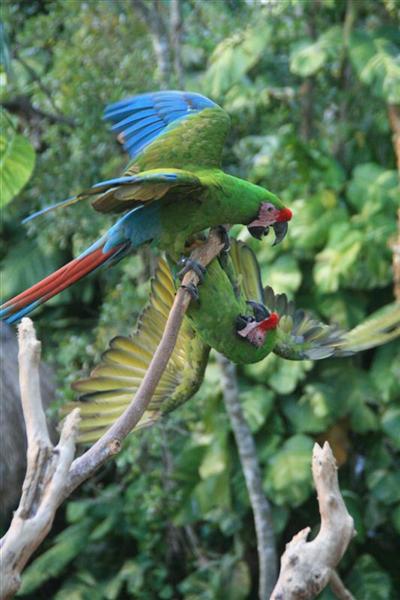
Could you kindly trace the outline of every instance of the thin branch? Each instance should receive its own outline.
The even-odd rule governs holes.
[[[336,571],[332,571],[331,576],[330,582],[330,586],[332,591],[339,600],[356,600],[352,594],[348,591],[340,577]]]
[[[400,173],[400,105],[390,104],[388,106],[388,114],[389,122],[392,130],[393,138],[393,145],[396,157],[397,167]]]
[[[2,587],[0,597],[5,600],[12,597],[20,585],[20,575],[26,563],[50,530],[58,506],[77,486],[90,476],[109,458],[119,451],[122,441],[141,418],[146,410],[174,348],[181,324],[191,298],[186,288],[180,287],[177,293],[161,340],[136,395],[124,413],[93,447],[73,462],[77,432],[80,418],[78,408],[69,414],[64,422],[58,446],[54,448],[50,442],[40,394],[39,377],[40,344],[36,339],[32,322],[25,317],[19,326],[21,396],[28,440],[27,460],[28,464],[21,500],[8,531],[0,542],[1,560],[0,582]],[[224,247],[219,233],[215,230],[210,232],[207,242],[193,251],[191,257],[206,267]],[[183,285],[199,282],[196,273],[190,272],[184,276]]]
[[[183,24],[182,17],[182,7],[181,0],[170,0],[170,33],[171,45],[173,49],[173,57],[174,73],[178,89],[182,88],[184,80],[184,74],[182,62],[181,43],[182,45],[182,28]]]
[[[34,68],[29,65],[24,59],[19,56],[19,54],[15,54],[16,59],[25,69],[28,72],[34,82],[35,81],[37,83],[40,89],[47,97],[53,109],[59,117],[63,116],[58,109],[54,101],[53,97],[52,92],[43,82],[41,78]]]
[[[159,0],[132,0],[132,4],[134,8],[142,18],[149,30],[152,41],[157,63],[159,74],[160,86],[164,89],[168,87],[170,80],[172,68],[171,59],[171,52],[169,34],[167,26],[163,16],[164,3]]]
[[[25,116],[28,120],[34,117],[44,118],[52,123],[61,123],[75,128],[76,124],[74,119],[59,114],[55,114],[45,111],[34,106],[28,96],[20,95],[6,101],[2,101],[0,105],[13,113]]]
[[[340,492],[338,481],[336,463],[329,445],[326,441],[322,449],[318,444],[314,444],[312,470],[318,498],[321,521],[320,531],[314,540],[307,542],[310,526],[304,529],[294,536],[292,540],[286,545],[286,549],[281,558],[281,569],[278,581],[270,600],[308,600],[314,598],[331,582],[334,588],[339,589],[338,583],[339,579],[335,570],[355,533],[353,520],[347,510]]]
[[[393,274],[394,292],[394,296],[397,302],[400,302],[400,208],[397,214],[397,239],[391,243],[392,254]]]
[[[237,382],[236,368],[229,360],[219,353],[217,358],[221,371],[221,378],[224,401],[230,420],[237,446],[254,517],[259,565],[259,600],[265,600],[269,598],[275,584],[277,575],[277,558],[271,508],[262,488],[262,478],[253,436],[245,419],[239,399],[239,392]]]
[[[144,413],[172,354],[184,315],[189,305],[191,297],[185,288],[181,287],[176,294],[174,303],[171,309],[162,338],[145,375],[137,391],[134,399],[125,411],[102,437],[84,454],[75,460],[71,468],[65,494],[68,495],[110,457],[119,451],[122,441],[139,421]],[[222,249],[221,239],[218,231],[212,231],[206,243],[192,252],[192,258],[206,267]],[[190,272],[185,275],[183,283],[186,287],[190,283],[199,283],[196,273]]]

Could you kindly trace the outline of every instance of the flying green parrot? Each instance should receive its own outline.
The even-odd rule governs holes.
[[[38,306],[102,265],[113,264],[143,244],[152,242],[176,260],[187,251],[192,237],[207,228],[229,224],[245,224],[253,236],[259,239],[268,233],[270,227],[274,228],[277,244],[286,234],[292,214],[275,195],[263,188],[223,172],[220,167],[223,145],[229,129],[229,115],[212,101],[196,93],[176,91],[164,91],[139,95],[108,106],[105,111],[105,119],[109,121],[132,159],[123,176],[98,183],[75,196],[32,215],[27,220],[60,206],[65,207],[90,198],[95,209],[103,213],[128,211],[106,233],[79,256],[29,289],[6,302],[0,309],[0,317],[10,323],[17,321]]]
[[[284,294],[275,294],[269,286],[263,290],[258,262],[250,248],[243,243],[232,240],[230,254],[220,259],[215,259],[209,266],[199,290],[199,303],[191,302],[183,322],[174,351],[147,410],[135,429],[151,424],[192,397],[201,385],[210,349],[214,348],[236,363],[246,364],[260,361],[271,351],[288,360],[320,359],[345,356],[385,343],[400,335],[400,304],[392,305],[386,314],[373,317],[349,332],[343,333],[336,327],[320,323],[302,310],[297,310]],[[152,282],[149,302],[139,319],[132,337],[118,336],[112,340],[100,363],[88,378],[75,382],[72,387],[81,394],[79,402],[67,405],[66,410],[79,405],[82,417],[80,438],[82,442],[95,441],[121,415],[131,401],[145,374],[154,353],[161,339],[174,298],[177,284],[167,263],[161,259]]]

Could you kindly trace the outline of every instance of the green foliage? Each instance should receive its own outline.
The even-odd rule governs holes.
[[[334,26],[322,34],[317,41],[305,40],[298,42],[292,52],[290,59],[290,68],[291,72],[302,77],[306,77],[315,74],[324,66],[328,59],[333,57],[340,47],[342,40],[342,32],[340,26]]]
[[[265,282],[322,318],[349,328],[364,320],[368,314],[392,301],[391,240],[395,234],[399,191],[386,104],[399,102],[398,32],[395,3],[390,0],[258,3],[238,2],[183,2],[183,61],[187,88],[208,93],[231,113],[233,126],[224,162],[229,171],[265,186],[282,197],[295,213],[285,242],[277,247],[248,240],[259,257]],[[256,549],[253,519],[237,452],[220,394],[218,367],[211,362],[198,395],[164,424],[131,437],[116,460],[78,490],[60,515],[55,529],[24,575],[24,597],[87,600],[177,598],[185,600],[238,600],[257,597]],[[4,295],[15,294],[78,253],[110,225],[110,220],[81,205],[52,214],[22,230],[19,221],[31,211],[66,197],[101,178],[117,175],[127,161],[101,122],[102,104],[157,86],[157,67],[149,34],[128,2],[77,2],[27,3],[9,0],[6,9],[9,55],[5,101],[24,94],[41,110],[75,120],[73,124],[36,117],[20,119],[18,135],[29,136],[37,151],[36,170],[28,187],[3,210]],[[318,363],[292,363],[274,356],[239,370],[240,393],[245,415],[255,439],[266,493],[272,503],[275,529],[280,549],[301,527],[317,524],[319,517],[311,483],[310,459],[313,442],[329,439],[341,464],[339,475],[345,499],[359,531],[342,563],[344,580],[356,597],[391,599],[400,587],[398,564],[400,521],[399,443],[400,435],[400,343],[396,342],[353,358]],[[52,300],[35,318],[48,360],[56,363],[61,399],[72,399],[69,382],[87,373],[112,336],[129,331],[148,293],[149,250],[89,279]]]
[[[312,487],[311,468],[311,457],[313,442],[309,437],[299,434],[291,437],[287,440],[279,451],[277,451],[271,460],[269,467],[266,473],[265,486],[265,490],[267,494],[276,504],[280,505],[299,506],[306,500],[311,492]]]
[[[33,171],[35,163],[35,152],[29,140],[25,137],[12,130],[3,112],[1,118],[0,153],[0,180],[1,190],[0,207],[5,206],[19,193],[29,180]]]
[[[371,556],[366,554],[359,558],[346,582],[351,592],[366,600],[391,600],[393,597],[393,589],[390,580],[385,572]]]

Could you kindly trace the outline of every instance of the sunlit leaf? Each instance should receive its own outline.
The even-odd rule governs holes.
[[[14,133],[11,137],[0,134],[0,172],[1,194],[0,206],[4,206],[12,200],[22,189],[28,181],[33,171],[35,163],[35,152],[28,139],[21,135]]]
[[[342,42],[341,29],[335,26],[326,31],[315,41],[305,40],[297,44],[291,54],[290,61],[290,68],[293,73],[300,76],[305,77],[315,74],[326,62],[329,56],[337,53]]]

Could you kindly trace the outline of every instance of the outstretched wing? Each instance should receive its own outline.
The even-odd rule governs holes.
[[[380,309],[368,317],[365,321],[348,332],[345,337],[340,349],[356,352],[366,350],[389,342],[400,337],[400,302],[395,302]]]
[[[266,307],[270,310],[278,313],[280,317],[279,325],[277,329],[277,341],[273,350],[277,355],[290,360],[302,360],[306,359],[319,360],[335,355],[343,356],[352,354],[354,352],[343,350],[339,352],[339,346],[344,340],[344,333],[337,327],[324,324],[318,321],[302,309],[296,309],[294,303],[288,300],[286,294],[275,294],[272,288],[268,286],[264,291],[264,300]]]
[[[58,208],[64,208],[86,199],[93,197],[92,206],[98,211],[104,213],[119,213],[162,198],[166,200],[171,197],[175,199],[195,195],[197,199],[204,189],[200,179],[191,172],[175,169],[166,169],[139,173],[135,175],[130,174],[100,182],[74,196],[33,213],[22,222],[25,223],[39,216]]]
[[[244,296],[246,300],[250,300],[263,303],[263,290],[260,269],[256,256],[249,246],[242,242],[235,239],[231,239],[229,256],[231,260],[234,272],[233,278],[229,275],[229,271],[227,270],[228,275],[233,279],[235,285]],[[229,266],[229,257],[228,264]]]
[[[164,198],[195,195],[197,197],[204,189],[199,179],[192,171],[220,167],[223,144],[229,129],[230,119],[226,112],[215,103],[202,95],[190,92],[174,91],[164,91],[139,95],[107,106],[103,118],[113,123],[112,129],[116,132],[132,159],[123,176],[99,183],[68,199],[49,206],[27,217],[25,223],[56,208],[66,207],[96,195],[93,205],[95,209],[101,212],[121,212],[144,203]]]
[[[304,310],[296,309],[294,303],[288,300],[285,294],[275,294],[271,287],[266,287],[264,293],[264,303],[269,310],[277,312],[280,316],[277,341],[273,351],[278,355],[289,360],[301,360],[305,359],[318,360],[330,357],[342,357],[351,355],[357,352],[381,345],[400,336],[400,304],[396,303],[388,306],[384,312],[380,311],[352,330],[348,332],[341,330],[335,325],[327,325],[315,319]]]
[[[193,165],[200,169],[220,166],[223,145],[230,125],[230,119],[226,112],[211,100],[197,93],[180,91],[161,91],[138,95],[110,105],[105,108],[104,118],[112,123],[112,130],[116,132],[125,149],[133,160],[132,165],[141,170],[160,168],[186,168]]]
[[[77,406],[81,409],[80,442],[92,442],[99,438],[124,411],[134,396],[147,370],[153,355],[161,339],[169,312],[174,300],[175,288],[170,271],[165,261],[160,259],[152,285],[152,290],[149,302],[139,319],[137,327],[132,337],[117,337],[112,340],[99,365],[94,369],[89,378],[80,380],[72,385],[81,395],[78,402],[65,406],[64,413]],[[190,398],[198,389],[202,381],[209,352],[209,348],[196,336],[187,319],[182,324],[175,348],[147,410],[135,429],[152,424],[164,414],[173,410]]]

